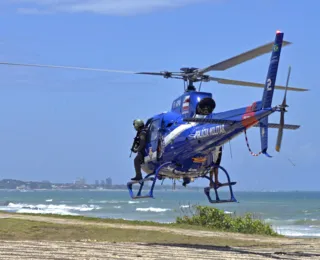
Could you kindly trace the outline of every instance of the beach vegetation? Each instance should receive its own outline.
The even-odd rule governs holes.
[[[265,235],[278,236],[278,233],[275,232],[270,225],[266,223],[262,220],[253,216],[255,215],[251,213],[247,213],[243,216],[238,216],[234,213],[235,214],[230,214],[216,208],[207,206],[195,206],[195,212],[190,216],[186,215],[177,218],[176,223],[185,225],[205,227],[205,228],[218,231],[226,231],[240,233]]]

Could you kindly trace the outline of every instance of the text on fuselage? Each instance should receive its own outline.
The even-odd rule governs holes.
[[[203,138],[211,136],[213,136],[226,133],[224,126],[225,125],[218,125],[220,126],[216,126],[196,131],[195,135],[194,133],[194,138],[196,139]]]

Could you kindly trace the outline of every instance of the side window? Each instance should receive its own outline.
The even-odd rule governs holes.
[[[149,129],[149,138],[148,138],[151,142],[156,140],[158,136],[158,131],[160,127],[160,121],[159,119],[154,121],[153,121],[150,126]]]
[[[149,118],[147,121],[145,126],[149,128],[150,123],[152,122],[152,118]]]

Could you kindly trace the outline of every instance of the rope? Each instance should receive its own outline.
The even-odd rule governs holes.
[[[252,150],[250,148],[247,136],[246,130],[244,130],[246,143],[249,151],[252,156],[258,156],[263,153],[262,152],[261,150],[258,154],[252,152]]]

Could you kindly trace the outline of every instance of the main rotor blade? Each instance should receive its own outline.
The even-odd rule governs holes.
[[[261,46],[248,51],[228,59],[202,69],[198,69],[198,73],[203,74],[213,70],[218,71],[222,71],[230,68],[240,64],[272,51],[273,46],[275,42],[271,42],[269,43]],[[282,47],[286,46],[291,44],[291,42],[285,41],[283,41]]]
[[[265,84],[252,82],[243,81],[226,79],[213,77],[209,77],[210,80],[215,81],[216,81],[221,84],[234,85],[250,87],[254,87],[263,88],[265,87]],[[300,92],[304,91],[308,91],[310,89],[296,88],[292,87],[288,87],[287,90],[294,91],[300,91]],[[275,85],[275,89],[279,89],[283,90],[287,89],[285,88],[287,87]]]
[[[0,65],[20,66],[33,67],[37,67],[56,68],[69,69],[80,70],[84,70],[95,71],[106,72],[125,73],[132,74],[136,74],[136,72],[126,71],[115,70],[103,69],[92,68],[82,67],[63,66],[50,65],[42,64],[30,64],[18,63],[4,62],[0,62]]]
[[[106,69],[92,68],[84,67],[64,66],[53,65],[41,64],[34,64],[18,63],[4,62],[0,62],[0,65],[18,66],[33,67],[55,68],[67,69],[80,70],[94,71],[105,72],[116,73],[137,74],[152,75],[159,76],[182,79],[181,78],[182,74],[181,72],[169,72],[165,71],[161,72],[135,72],[131,71],[113,70]]]
[[[165,74],[166,73],[156,72],[136,72],[138,73],[134,73],[137,74],[149,75],[160,76],[164,76]]]

